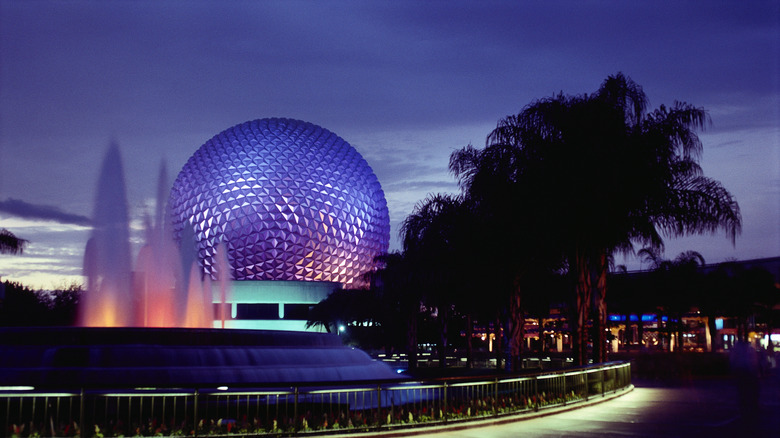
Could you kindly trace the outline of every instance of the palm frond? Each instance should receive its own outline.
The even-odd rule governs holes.
[[[17,237],[11,232],[4,228],[0,230],[0,254],[21,254],[29,242],[28,240],[22,239]]]
[[[676,237],[691,234],[715,233],[722,228],[734,244],[737,235],[741,233],[741,215],[738,204],[734,198],[719,182],[703,176],[697,176],[676,182],[676,186],[667,191],[664,201],[656,217],[660,229],[669,236]]]
[[[450,155],[449,166],[449,171],[457,178],[460,189],[465,191],[470,185],[479,167],[480,151],[473,147],[474,146],[470,144],[465,147],[455,151]]]
[[[597,93],[598,98],[607,102],[620,109],[624,114],[625,121],[633,125],[638,125],[642,119],[648,104],[648,100],[641,86],[636,83],[619,71],[616,75],[608,77],[601,85]]]
[[[702,254],[696,251],[690,250],[680,253],[674,260],[675,265],[682,265],[689,264],[697,266],[701,266],[705,265],[705,260]]]

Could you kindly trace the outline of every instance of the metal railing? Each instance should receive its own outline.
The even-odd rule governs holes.
[[[209,436],[235,434],[255,436],[268,435],[311,435],[335,433],[376,431],[460,422],[509,415],[576,403],[623,389],[631,384],[630,363],[614,362],[579,368],[510,377],[436,379],[423,381],[345,383],[335,388],[332,383],[315,386],[311,384],[280,388],[205,388],[176,389],[140,388],[113,390],[83,388],[77,391],[45,392],[34,388],[14,387],[0,388],[0,414],[4,436],[80,436],[84,437],[119,436]]]

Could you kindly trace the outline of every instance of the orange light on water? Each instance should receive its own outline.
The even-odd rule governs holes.
[[[85,325],[92,327],[118,327],[122,325],[117,314],[117,303],[111,291],[101,291],[101,294],[92,298],[93,302],[89,307],[85,320]]]

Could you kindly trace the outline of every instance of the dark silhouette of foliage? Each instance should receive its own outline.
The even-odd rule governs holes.
[[[378,267],[374,272],[369,273],[371,289],[376,293],[377,300],[380,305],[385,333],[391,333],[402,334],[404,340],[399,345],[398,336],[389,336],[389,345],[407,353],[408,361],[408,368],[413,369],[417,368],[418,345],[418,331],[421,315],[422,289],[420,284],[416,279],[419,267],[415,263],[406,253],[395,252],[377,257]]]
[[[4,289],[4,296],[2,302],[2,308],[0,308],[0,323],[4,326],[30,326],[41,325],[45,321],[48,310],[46,303],[40,300],[36,292],[20,283],[5,281],[2,285]]]
[[[653,293],[654,300],[659,310],[668,316],[666,335],[670,346],[672,337],[676,339],[675,352],[682,352],[683,333],[684,329],[682,321],[683,316],[697,306],[696,291],[702,290],[704,277],[700,270],[705,262],[703,256],[695,251],[687,251],[680,254],[673,260],[668,260],[661,258],[657,250],[644,248],[638,254],[645,255],[650,261],[653,270],[649,277]]]
[[[78,306],[83,290],[80,284],[75,283],[52,291],[39,291],[38,294],[41,301],[45,303],[48,309],[49,315],[47,325],[66,326],[72,326],[77,324]]]
[[[775,314],[772,309],[780,302],[780,290],[777,286],[771,273],[761,268],[745,268],[740,264],[732,262],[727,262],[718,265],[716,269],[707,274],[705,282],[698,300],[707,315],[732,317],[736,319],[737,339],[746,342],[751,324],[755,325],[756,320],[763,320],[771,328],[774,323]]]
[[[513,370],[518,368],[523,350],[525,314],[540,314],[554,299],[545,283],[570,289],[568,304],[576,364],[586,363],[590,320],[593,327],[593,360],[606,361],[607,292],[608,274],[615,253],[632,253],[636,243],[645,246],[650,255],[661,254],[664,238],[724,230],[733,242],[741,227],[739,207],[731,194],[719,183],[704,176],[698,163],[703,147],[696,133],[709,122],[705,110],[680,101],[648,112],[647,96],[639,85],[620,73],[607,78],[595,93],[571,96],[562,93],[533,101],[518,113],[501,119],[481,150],[469,145],[451,154],[449,166],[461,189],[460,196],[437,194],[420,201],[401,226],[403,252],[385,256],[371,280],[376,301],[387,307],[404,326],[411,368],[415,366],[419,323],[434,320],[438,326],[441,364],[447,352],[449,324],[464,318],[468,341],[474,316],[486,323],[490,319],[497,333],[497,367],[502,368],[501,327],[506,327]],[[622,289],[619,305],[627,311],[644,311],[651,303],[626,297],[627,284],[619,284]],[[703,262],[692,253],[675,262],[673,273],[692,272]],[[664,297],[669,310],[681,315],[686,304]],[[382,316],[382,327],[391,328],[391,319]],[[424,315],[423,308],[434,310]]]
[[[416,205],[412,213],[403,222],[400,231],[404,247],[404,256],[412,262],[413,276],[422,293],[421,300],[434,309],[430,316],[436,323],[439,332],[438,349],[440,366],[445,366],[448,347],[451,342],[449,338],[450,324],[456,316],[458,307],[469,321],[474,314],[470,309],[476,310],[479,306],[474,270],[476,259],[483,254],[474,244],[474,234],[477,227],[469,205],[460,197],[439,194],[430,195]],[[467,345],[470,349],[471,324],[468,320],[466,326]],[[466,355],[471,359],[471,351]]]
[[[6,281],[0,284],[4,291],[0,296],[0,325],[5,326],[67,326],[76,324],[77,305],[82,292],[82,286],[75,284],[52,291],[40,290],[33,290],[19,283]]]
[[[0,231],[0,254],[21,254],[29,241],[16,237],[13,233],[3,227]]]
[[[530,266],[529,261],[549,259],[537,255],[557,251],[559,261],[567,266],[575,288],[575,361],[581,364],[586,361],[587,335],[585,331],[592,300],[595,304],[594,331],[594,360],[605,360],[606,284],[609,257],[616,251],[631,252],[635,241],[656,248],[663,247],[662,236],[675,236],[724,230],[733,239],[740,229],[741,219],[736,201],[719,183],[703,176],[697,162],[702,146],[695,132],[708,122],[705,111],[681,102],[646,113],[647,98],[640,86],[620,73],[606,79],[597,92],[591,95],[568,96],[560,94],[532,102],[518,114],[504,118],[488,137],[486,147],[481,151],[469,146],[452,154],[450,165],[464,191],[490,214],[513,219],[513,225],[499,228],[509,236],[515,228],[529,235],[511,241],[522,266]],[[534,214],[523,214],[526,209]]]

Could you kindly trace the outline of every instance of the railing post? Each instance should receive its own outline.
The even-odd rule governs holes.
[[[567,393],[566,382],[566,375],[565,370],[562,374],[563,378],[563,395],[562,393],[563,399],[563,406],[567,405],[566,404]]]
[[[198,427],[199,423],[198,414],[198,405],[199,391],[196,387],[195,389],[194,396],[194,412],[193,417],[194,425],[193,423],[194,436],[197,437],[198,435]]]
[[[632,384],[632,367],[630,363],[630,362],[626,364],[626,372],[625,370],[626,376],[626,386],[628,386]]]
[[[382,418],[382,412],[381,405],[382,407],[381,398],[381,385],[377,385],[377,413],[375,419],[376,417],[377,425],[377,430],[380,430],[382,426],[382,422],[384,421],[384,418]]]
[[[619,368],[615,368],[614,377],[613,393],[616,393],[619,385],[622,387],[623,386],[619,383],[621,380],[618,376],[621,371]]]
[[[538,375],[533,376],[534,388],[534,398],[535,402],[533,408],[534,412],[538,412],[539,408],[539,392]]]
[[[395,417],[395,400],[394,396],[390,395],[388,398],[390,407],[389,409],[390,417],[391,419],[390,424],[392,424]]]
[[[589,373],[585,371],[583,371],[584,380],[585,392],[585,401],[588,401],[589,397],[589,382],[588,375]]]
[[[80,427],[80,436],[87,436],[85,421],[85,391],[83,386],[80,391],[79,419]],[[20,405],[22,402],[20,399]]]
[[[498,416],[498,378],[495,378],[494,385],[494,393],[493,406],[494,416]]]
[[[448,393],[447,388],[448,386],[446,381],[444,382],[443,391],[443,409],[442,413],[443,413],[442,417],[443,421],[446,425],[447,421],[448,415]]]
[[[293,422],[294,434],[298,434],[297,433],[299,429],[297,416],[298,418],[298,396],[299,398],[298,386],[294,387],[294,403]]]
[[[632,382],[631,377],[632,376],[631,371],[631,364],[627,363],[625,367],[625,373],[624,371],[625,377],[625,386],[629,386]]]
[[[601,368],[601,394],[603,398],[605,396],[606,376],[606,370],[603,368]]]
[[[623,378],[626,382],[622,386],[627,386],[631,384],[631,364],[629,363],[623,367]]]

